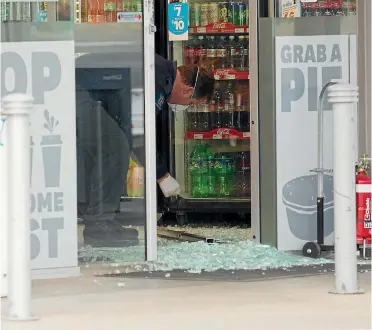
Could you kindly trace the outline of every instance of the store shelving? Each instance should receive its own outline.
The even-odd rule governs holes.
[[[215,80],[248,80],[250,77],[250,75],[248,71],[238,71],[234,69],[215,69],[213,72]]]
[[[190,64],[213,63],[210,68],[216,81],[213,94],[209,96],[205,103],[196,104],[183,115],[177,115],[177,119],[174,123],[175,139],[175,172],[177,181],[181,183],[181,195],[186,201],[187,209],[193,209],[195,203],[202,198],[205,208],[215,209],[215,199],[220,206],[224,200],[223,209],[235,208],[241,203],[241,209],[248,210],[250,191],[250,138],[249,81],[250,77],[248,49],[249,45],[249,32],[248,19],[241,19],[242,24],[231,23],[232,18],[226,13],[216,15],[215,9],[210,9],[207,16],[208,20],[219,19],[205,24],[189,27],[189,39],[174,46],[173,58],[179,63]],[[190,22],[195,21],[206,22],[202,12],[198,18],[190,17]],[[209,1],[210,8],[215,8],[214,1]],[[194,2],[189,5],[193,6],[199,2]],[[222,170],[225,165],[230,169]],[[204,145],[206,150],[200,151]],[[246,12],[239,9],[241,14]],[[220,9],[225,7],[219,4]],[[206,177],[200,174],[205,172]],[[227,186],[230,192],[226,191]]]
[[[216,129],[206,132],[192,132],[186,131],[184,135],[186,140],[213,140],[232,139],[241,140],[250,139],[252,133],[248,132],[240,132],[234,129],[226,128],[218,128],[220,129]]]
[[[189,33],[192,34],[228,34],[232,33],[241,34],[239,33],[245,34],[249,33],[249,27],[247,26],[237,26],[230,23],[213,23],[205,26],[201,26],[189,27]]]

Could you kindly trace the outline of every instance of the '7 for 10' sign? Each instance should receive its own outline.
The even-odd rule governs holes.
[[[169,36],[169,40],[173,41],[182,40],[188,40],[188,22],[189,10],[187,2],[170,2],[168,5],[168,22]]]

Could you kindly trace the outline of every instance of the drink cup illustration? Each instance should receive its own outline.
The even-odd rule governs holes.
[[[33,137],[30,136],[30,184],[32,184],[32,180],[33,164],[33,145],[34,147]]]
[[[316,240],[317,236],[317,175],[307,175],[295,178],[285,184],[282,190],[282,196],[283,204],[285,205],[289,227],[294,236],[302,240],[309,241]],[[333,220],[334,209],[333,198],[333,177],[329,175],[324,175],[324,237],[328,236],[334,231]]]
[[[61,135],[53,134],[55,127],[60,123],[55,120],[54,116],[49,116],[49,113],[46,109],[44,112],[44,118],[45,120],[44,127],[49,131],[50,135],[44,135],[41,142],[44,171],[45,187],[58,187],[60,183],[61,156],[62,144]]]

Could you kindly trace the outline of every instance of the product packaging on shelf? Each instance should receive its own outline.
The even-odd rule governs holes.
[[[190,26],[195,27],[202,27],[219,28],[214,24],[222,24],[220,27],[224,26],[223,24],[228,24],[231,26],[248,26],[248,3],[243,1],[239,2],[229,1],[190,1]]]
[[[188,166],[190,175],[190,195],[194,198],[248,198],[250,193],[250,164],[249,153],[245,152],[240,152],[216,153],[211,150],[211,146],[207,144],[197,144],[192,150],[189,156],[189,162]]]

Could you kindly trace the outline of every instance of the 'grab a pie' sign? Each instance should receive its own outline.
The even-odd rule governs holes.
[[[77,257],[76,186],[76,166],[75,105],[75,66],[74,41],[54,41],[52,42],[22,42],[2,43],[1,52],[1,98],[11,93],[24,93],[34,96],[34,106],[30,117],[31,127],[30,145],[31,165],[31,194],[30,198],[31,224],[31,251],[32,269],[36,272],[34,277],[47,276],[48,270],[58,277],[58,272],[70,275],[77,272]],[[6,149],[7,145],[5,141],[0,148]]]
[[[316,240],[316,208],[317,186],[316,174],[310,171],[317,167],[317,107],[319,95],[323,86],[328,82],[334,79],[349,82],[351,73],[348,66],[356,70],[356,63],[350,63],[349,36],[328,36],[310,36],[276,37],[276,112],[277,200],[278,246],[280,250],[300,250],[306,241]],[[333,169],[333,128],[331,107],[327,100],[327,94],[325,94],[324,111],[324,168]],[[326,175],[324,181],[325,209],[325,236],[332,242],[333,224],[333,181],[332,175]]]

